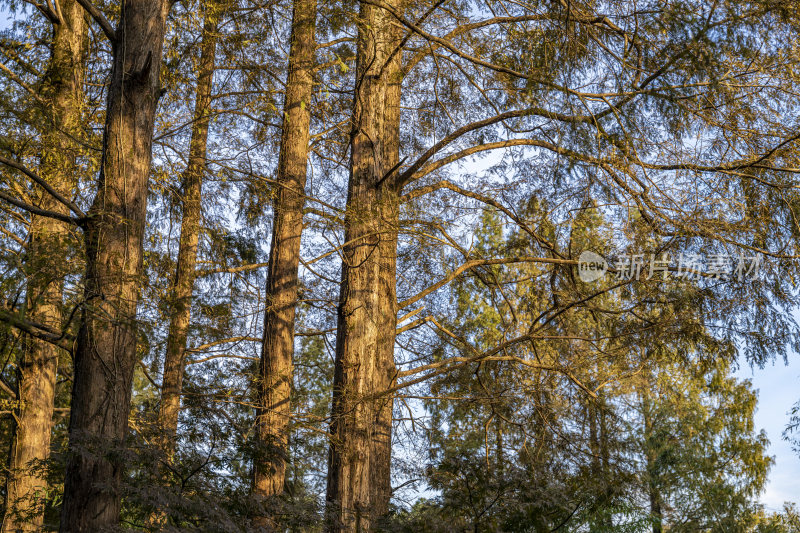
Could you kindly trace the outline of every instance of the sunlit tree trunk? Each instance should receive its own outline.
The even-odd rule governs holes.
[[[196,70],[197,82],[192,127],[187,165],[182,177],[182,213],[176,273],[172,283],[170,298],[171,312],[166,346],[158,420],[160,447],[167,465],[172,463],[176,449],[177,432],[188,335],[191,318],[192,296],[196,274],[197,247],[199,239],[201,215],[202,185],[206,168],[207,144],[211,106],[211,96],[215,66],[215,58],[218,35],[218,25],[221,9],[218,2],[211,0],[208,4],[201,2],[203,13],[203,26],[200,47],[200,59]],[[159,510],[150,517],[150,525],[164,524],[166,520],[165,512]],[[162,480],[168,484],[170,469],[163,466],[160,470]]]
[[[391,398],[379,394],[394,380],[393,344],[396,317],[395,278],[398,205],[394,174],[390,173],[397,161],[399,102],[398,58],[394,54],[397,42],[394,20],[385,10],[362,2],[359,13],[356,75],[351,142],[351,165],[345,221],[345,236],[338,316],[327,495],[328,531],[368,531],[375,519],[387,507],[390,494],[391,420]],[[389,5],[396,9],[400,2],[395,0]]]
[[[317,0],[295,0],[293,14],[287,82],[285,96],[281,142],[275,192],[273,228],[266,291],[266,306],[259,380],[259,406],[257,424],[259,447],[254,463],[253,493],[261,498],[283,493],[285,481],[290,397],[293,375],[293,357],[295,312],[298,295],[298,274],[306,177],[310,135],[310,102],[313,86],[313,70],[316,45],[315,38]],[[258,517],[257,521],[263,524],[270,523],[269,517]]]
[[[30,338],[19,366],[18,393],[19,407],[15,415],[15,424],[7,483],[7,507],[2,526],[2,532],[41,531],[44,501],[47,490],[41,463],[49,458],[59,348],[42,340]],[[79,135],[87,31],[82,6],[71,0],[60,2],[62,21],[53,25],[53,39],[49,64],[42,86],[41,94],[50,107],[43,111],[46,125],[42,138],[42,151],[39,173],[61,196],[71,198],[76,183],[75,168],[76,146],[72,139]],[[26,268],[28,277],[27,297],[28,315],[31,320],[58,330],[62,327],[62,296],[70,228],[67,223],[51,218],[32,215]],[[65,206],[40,188],[37,207],[67,215]]]
[[[402,38],[402,28],[390,24],[384,35],[389,39],[389,51],[395,52],[385,69],[387,87],[384,107],[383,148],[383,160],[380,209],[381,213],[379,284],[379,326],[376,370],[374,375],[373,392],[379,396],[377,401],[370,461],[370,502],[373,519],[378,519],[388,512],[392,493],[391,484],[391,467],[393,396],[380,394],[395,384],[396,372],[394,349],[397,323],[396,272],[399,218],[399,193],[396,182],[399,160],[401,92],[402,82],[402,52],[397,50]]]
[[[206,167],[207,144],[216,48],[218,37],[218,23],[221,9],[218,2],[212,0],[208,5],[204,5],[203,33],[200,48],[200,60],[197,70],[197,82],[192,129],[187,166],[182,177],[182,216],[176,274],[173,281],[171,299],[172,309],[166,347],[160,406],[158,420],[162,435],[162,450],[167,461],[171,461],[174,454],[186,353],[188,332],[191,318],[192,294],[196,277],[196,263],[201,217],[202,184]]]
[[[165,0],[123,0],[113,50],[113,62],[109,83],[102,158],[96,193],[85,230],[86,256],[85,305],[74,357],[74,374],[69,431],[69,454],[66,472],[61,522],[61,532],[93,532],[117,525],[120,509],[120,484],[125,463],[123,451],[128,425],[133,371],[137,358],[137,334],[136,313],[142,279],[143,239],[154,120],[159,93],[159,76],[167,12],[170,4]]]

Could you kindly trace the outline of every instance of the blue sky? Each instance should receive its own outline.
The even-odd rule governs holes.
[[[761,501],[769,511],[779,511],[786,500],[800,503],[800,456],[792,451],[790,444],[782,439],[782,433],[788,421],[788,412],[800,397],[800,354],[792,354],[786,366],[780,359],[762,369],[743,366],[736,374],[741,378],[747,378],[752,380],[754,388],[758,390],[758,407],[755,417],[755,427],[765,430],[770,440],[769,454],[775,457],[775,463],[769,475],[769,481],[765,492],[761,497]]]

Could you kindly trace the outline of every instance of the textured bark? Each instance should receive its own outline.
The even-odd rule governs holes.
[[[393,175],[388,173],[397,162],[397,137],[393,134],[398,120],[399,106],[392,103],[399,98],[399,86],[392,87],[399,80],[394,76],[397,35],[390,14],[379,8],[362,2],[360,9],[355,91],[351,140],[351,166],[345,222],[345,238],[338,318],[327,495],[328,531],[368,531],[388,503],[391,442],[391,401],[375,394],[394,378],[393,365],[394,327],[396,306],[394,275],[396,258],[397,198]],[[395,0],[389,4],[396,10],[400,2]]]
[[[133,371],[137,358],[136,312],[142,275],[143,241],[154,119],[159,92],[159,78],[166,17],[170,3],[165,0],[123,0],[113,51],[113,61],[108,95],[102,159],[96,194],[85,230],[86,254],[85,305],[74,358],[74,375],[69,432],[69,448],[60,531],[73,533],[98,531],[117,525],[120,509],[120,485],[124,462],[124,441],[127,433]]]
[[[298,294],[298,276],[304,200],[310,132],[310,100],[313,88],[313,66],[316,46],[315,42],[316,0],[295,0],[293,14],[288,74],[284,107],[284,117],[278,166],[272,238],[266,292],[266,306],[261,360],[260,365],[259,410],[257,414],[259,449],[254,462],[253,493],[261,498],[283,493],[285,479],[291,384],[292,386],[295,312]],[[259,522],[268,523],[268,517],[260,517]]]
[[[379,394],[395,385],[396,373],[394,350],[397,324],[396,271],[399,217],[399,193],[396,182],[399,159],[400,112],[402,77],[402,55],[399,51],[385,67],[387,83],[384,111],[385,117],[383,136],[383,182],[381,186],[381,216],[379,288],[379,326],[376,371],[374,375],[373,394]],[[370,462],[370,503],[374,521],[388,513],[392,493],[391,484],[391,455],[393,395],[379,397],[376,406]],[[390,25],[387,36],[390,40],[390,50],[395,50],[402,38],[402,29],[395,25]]]
[[[44,499],[47,487],[40,465],[49,458],[59,349],[51,343],[32,338],[27,341],[25,352],[19,366],[18,392],[19,408],[16,413],[7,484],[7,507],[2,526],[2,532],[41,531]],[[44,112],[48,126],[44,129],[39,174],[62,196],[70,198],[74,189],[76,147],[70,138],[78,133],[81,115],[81,102],[87,31],[82,8],[73,0],[66,0],[60,3],[63,22],[54,25],[53,41],[48,69],[42,84],[42,97],[52,106]],[[63,267],[70,226],[52,218],[32,216],[26,268],[28,277],[27,297],[28,315],[30,319],[58,330],[62,328]],[[43,190],[37,202],[38,207],[68,215],[65,206]]]
[[[218,24],[220,9],[217,1],[205,6],[200,60],[197,70],[197,82],[192,129],[187,166],[182,177],[182,215],[176,273],[172,285],[171,303],[172,307],[166,347],[159,414],[158,420],[162,441],[161,447],[167,461],[171,461],[174,455],[186,353],[187,338],[191,317],[192,294],[196,277],[196,264],[201,215],[202,184],[206,167],[207,145],[212,87],[215,68],[215,56],[218,37]]]

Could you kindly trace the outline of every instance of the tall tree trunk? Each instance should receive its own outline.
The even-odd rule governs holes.
[[[116,36],[108,95],[102,159],[97,188],[85,231],[86,250],[85,305],[74,358],[74,375],[69,432],[70,452],[67,465],[61,523],[61,532],[92,532],[116,525],[120,509],[120,486],[124,462],[122,451],[127,433],[133,371],[137,358],[137,335],[136,314],[141,281],[147,192],[155,112],[160,91],[159,77],[167,12],[170,4],[167,0],[123,0]]]
[[[398,79],[394,76],[396,36],[392,17],[385,10],[362,2],[359,13],[356,76],[351,143],[351,165],[345,221],[345,239],[338,316],[327,495],[328,531],[368,531],[375,519],[387,507],[390,494],[391,398],[376,395],[394,379],[393,347],[396,316],[395,275],[398,201],[394,174],[388,170],[396,170],[398,136],[394,134],[399,115],[399,86],[391,87]],[[392,0],[391,7],[398,8],[400,0]]]
[[[265,498],[282,493],[284,489],[288,437],[287,430],[290,413],[290,397],[293,375],[293,357],[295,312],[298,295],[298,276],[310,129],[310,103],[313,87],[313,69],[316,46],[315,33],[317,0],[294,0],[289,60],[275,198],[273,205],[274,217],[266,292],[266,305],[259,381],[259,408],[257,422],[259,449],[254,462],[253,494]],[[257,522],[263,525],[269,523],[269,517],[258,517]]]
[[[192,294],[196,277],[196,264],[201,215],[202,184],[206,167],[207,145],[212,87],[215,68],[215,57],[218,38],[218,23],[221,12],[220,2],[212,0],[207,4],[200,2],[204,10],[203,30],[200,48],[200,60],[197,70],[197,82],[192,129],[187,166],[182,177],[182,217],[176,273],[172,284],[171,305],[172,309],[166,347],[158,423],[162,434],[162,450],[167,461],[171,462],[175,451],[178,420],[186,353],[187,338],[191,317]]]
[[[650,513],[653,533],[662,533],[662,502],[658,461],[659,450],[657,448],[659,444],[653,434],[652,407],[648,381],[639,393],[644,426],[643,444],[646,462],[647,486],[650,508]]]
[[[56,346],[41,340],[30,338],[19,366],[18,394],[19,408],[16,414],[7,485],[7,505],[2,527],[2,532],[41,531],[44,500],[47,488],[40,466],[49,456],[59,350]],[[61,1],[62,22],[53,26],[54,30],[50,60],[42,88],[42,95],[52,108],[44,110],[47,126],[43,133],[39,175],[64,197],[71,198],[76,181],[75,172],[76,145],[70,138],[79,135],[87,31],[82,7],[73,0]],[[29,246],[27,252],[27,304],[29,316],[32,320],[59,330],[62,326],[63,267],[70,227],[62,221],[33,215],[31,220]],[[36,204],[46,210],[67,214],[65,207],[48,193],[43,190]]]
[[[166,462],[159,470],[162,481],[168,485],[171,470],[165,466],[172,464],[176,448],[177,432],[188,335],[191,319],[192,294],[196,277],[197,248],[199,239],[201,215],[202,185],[206,168],[207,144],[211,106],[211,101],[219,20],[222,10],[219,0],[211,0],[200,3],[203,14],[203,25],[200,49],[200,59],[197,68],[197,82],[192,127],[187,166],[182,177],[182,216],[176,272],[172,284],[170,298],[171,313],[166,346],[158,421],[160,449]],[[166,517],[164,510],[158,510],[150,516],[150,525],[156,527],[165,523]]]
[[[604,504],[606,508],[611,509],[614,502],[614,492],[611,484],[609,436],[607,414],[607,405],[604,391],[601,389],[598,393],[597,403],[598,407],[599,439],[599,445],[601,476],[600,480],[602,484],[604,497]],[[610,512],[603,514],[603,526],[609,530],[613,528],[612,516]]]
[[[380,312],[376,371],[374,375],[373,392],[379,395],[394,385],[397,374],[394,355],[397,321],[396,273],[399,221],[399,192],[396,181],[400,161],[399,157],[402,73],[402,52],[397,50],[385,67],[386,84],[385,117],[383,132],[383,161],[380,210],[381,214],[379,289]],[[391,467],[393,395],[379,397],[377,401],[370,460],[370,503],[374,521],[387,514],[392,493],[391,482]],[[383,35],[389,40],[390,53],[399,46],[402,38],[402,28],[391,23]]]

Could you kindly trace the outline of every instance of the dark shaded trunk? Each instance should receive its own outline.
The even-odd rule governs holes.
[[[397,163],[399,108],[399,58],[392,55],[397,45],[397,34],[392,17],[383,9],[364,3],[360,7],[355,91],[351,140],[351,166],[345,222],[345,239],[338,316],[327,495],[328,531],[368,531],[377,518],[386,511],[390,495],[391,421],[392,399],[380,394],[394,379],[393,351],[396,317],[395,278],[397,238],[398,198],[393,170]],[[400,1],[394,0],[390,6],[397,9]]]
[[[650,509],[652,524],[653,522],[652,529],[653,533],[662,533],[662,514],[660,494],[655,486],[651,486],[649,491]]]
[[[658,461],[659,452],[658,447],[659,444],[653,434],[652,405],[646,386],[640,393],[644,426],[644,433],[643,437],[646,460],[647,482],[647,488],[650,507],[650,515],[652,523],[652,529],[653,533],[662,533],[662,523],[663,519],[662,508],[662,498],[661,498]]]
[[[596,488],[593,523],[589,531],[606,531],[612,526],[610,512],[612,501],[612,496],[609,489],[607,436],[603,411],[605,407],[601,394],[598,398],[590,399],[587,408],[587,415],[589,423],[589,446],[592,455],[591,462],[591,472]]]
[[[504,446],[503,428],[500,421],[497,421],[495,425],[495,450],[496,454],[495,463],[495,475],[499,483],[504,484],[505,461]]]
[[[174,454],[186,353],[187,337],[191,319],[192,294],[196,277],[196,265],[201,216],[202,185],[206,168],[207,145],[216,49],[218,37],[218,24],[221,8],[215,1],[205,6],[200,60],[197,71],[197,84],[188,162],[182,177],[182,215],[176,273],[172,284],[171,305],[172,309],[166,347],[158,423],[162,434],[162,450],[167,461],[171,462]]]
[[[113,61],[108,95],[102,159],[96,193],[85,229],[86,255],[85,306],[74,358],[74,375],[69,432],[69,450],[60,531],[65,532],[92,532],[116,525],[119,519],[121,476],[125,464],[124,443],[127,434],[133,372],[137,357],[137,333],[136,314],[142,275],[143,239],[154,120],[159,91],[159,78],[168,2],[164,0],[123,0],[113,51]]]
[[[612,478],[610,468],[610,453],[609,436],[607,416],[607,408],[605,400],[605,395],[601,389],[598,394],[598,400],[599,446],[601,478],[604,496],[604,504],[606,508],[610,510],[613,506],[615,497],[612,485]],[[610,511],[603,514],[603,526],[610,529],[614,527]]]
[[[2,526],[2,532],[41,531],[44,500],[47,489],[41,466],[49,457],[58,361],[60,349],[46,341],[29,338],[19,368],[18,391],[19,407],[16,413],[7,484],[7,507]],[[53,25],[54,30],[51,54],[41,93],[51,107],[44,110],[46,127],[42,139],[42,152],[39,174],[62,196],[71,198],[76,181],[75,170],[76,147],[71,138],[79,135],[87,31],[82,7],[74,1],[66,0],[60,3],[63,22]],[[28,279],[27,296],[28,315],[32,321],[60,330],[62,326],[62,296],[70,226],[60,220],[32,215],[26,265]],[[65,206],[39,187],[41,193],[35,205],[46,210],[67,214]]]
[[[295,0],[294,5],[289,60],[275,198],[273,205],[274,217],[266,292],[266,306],[259,380],[259,406],[257,425],[258,449],[254,462],[253,494],[264,498],[283,493],[285,480],[290,402],[293,374],[293,357],[295,312],[298,295],[298,276],[304,200],[310,133],[310,103],[313,87],[313,70],[316,45],[315,40],[316,0]],[[258,517],[257,522],[264,524],[269,523],[269,517]]]

